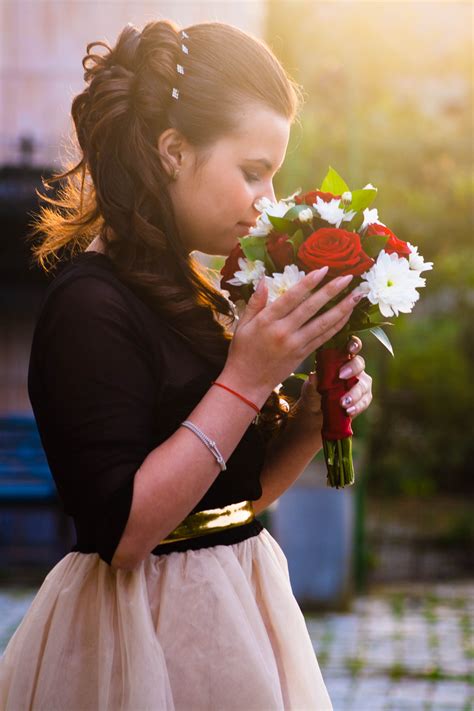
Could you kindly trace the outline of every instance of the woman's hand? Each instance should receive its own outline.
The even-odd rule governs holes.
[[[348,360],[341,368],[339,374],[341,378],[346,379],[356,376],[358,381],[341,399],[341,405],[349,416],[353,419],[367,408],[372,400],[372,377],[365,372],[365,362],[362,356],[358,355],[362,348],[362,341],[357,337],[352,335],[347,344]],[[316,388],[317,382],[316,373],[312,372],[303,385],[297,405],[295,419],[299,417],[301,422],[305,421],[308,425],[308,418],[313,418],[315,426],[320,426],[322,420],[321,403],[321,397]]]
[[[322,308],[349,285],[353,276],[340,277],[332,280],[320,288],[316,288],[327,273],[326,267],[308,274],[299,282],[286,291],[282,296],[267,304],[268,290],[263,278],[250,299],[237,327],[229,348],[227,361],[223,372],[228,380],[236,385],[236,389],[248,395],[254,393],[263,403],[271,390],[279,383],[284,381],[307,356],[339,332],[349,319],[356,304],[361,297],[357,294],[348,293],[335,306],[320,314]]]

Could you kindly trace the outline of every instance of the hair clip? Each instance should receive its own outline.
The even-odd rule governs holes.
[[[178,89],[173,87],[172,92],[172,97],[176,99],[180,98],[179,97],[179,91]]]
[[[181,64],[177,64],[176,67],[179,74],[184,74],[184,68]]]
[[[183,53],[188,54],[189,52],[188,47],[183,44],[181,46]]]
[[[189,39],[189,35],[183,30],[181,33],[182,37],[185,38]]]

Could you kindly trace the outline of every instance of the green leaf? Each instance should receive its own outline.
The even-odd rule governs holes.
[[[287,240],[292,244],[294,251],[294,256],[296,257],[298,251],[300,246],[302,245],[305,240],[303,232],[301,229],[298,229],[291,238]]]
[[[367,255],[371,257],[376,258],[380,252],[385,246],[388,239],[388,235],[373,235],[366,237],[362,238],[362,246],[364,251]]]
[[[266,272],[272,274],[278,271],[268,251],[266,251],[264,261]]]
[[[304,373],[291,373],[289,377],[294,377],[302,380],[305,381],[309,378],[308,374]]]
[[[328,172],[326,175],[321,186],[320,190],[323,192],[329,192],[335,195],[341,195],[345,192],[350,190],[346,183],[338,173],[330,166]]]
[[[349,206],[348,210],[362,211],[370,206],[374,200],[377,194],[377,190],[367,189],[361,189],[352,191],[352,200]]]
[[[284,218],[268,215],[268,219],[273,226],[277,232],[291,234],[297,229],[297,225],[290,220]]]
[[[265,263],[266,251],[265,238],[257,236],[246,236],[248,237],[239,238],[240,245],[245,256],[248,260],[254,261],[258,259]]]
[[[364,220],[364,216],[362,212],[358,212],[350,221],[346,223],[342,223],[341,227],[348,231],[358,231],[362,225]]]
[[[370,331],[387,349],[390,353],[394,356],[393,348],[389,339],[385,332],[379,327],[377,326],[370,329]]]

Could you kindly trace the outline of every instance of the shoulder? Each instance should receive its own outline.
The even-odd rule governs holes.
[[[76,348],[83,350],[86,343],[88,349],[95,350],[105,346],[112,348],[117,346],[145,350],[149,349],[149,329],[145,305],[115,275],[111,263],[96,258],[104,255],[82,253],[79,257],[64,264],[46,290],[39,312],[34,333],[33,346],[42,352],[51,348],[55,342],[61,344],[61,349]]]

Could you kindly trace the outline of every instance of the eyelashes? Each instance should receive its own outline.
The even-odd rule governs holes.
[[[245,170],[244,172],[245,178],[249,183],[254,182],[258,182],[260,179],[260,177],[254,174],[248,173]]]

